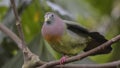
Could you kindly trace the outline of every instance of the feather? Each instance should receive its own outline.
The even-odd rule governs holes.
[[[80,36],[88,36],[92,38],[90,42],[88,42],[88,44],[84,50],[84,51],[88,51],[102,44],[108,40],[106,39],[105,38],[105,37],[99,33],[97,32],[91,32],[86,29],[87,28],[82,27],[78,24],[74,22],[70,21],[68,21],[64,20],[64,23],[66,23],[68,31],[69,30],[70,30],[75,33],[79,35]],[[103,49],[103,50],[98,52],[92,55],[102,54],[105,54],[110,53],[112,49],[111,46],[106,47],[108,48]]]

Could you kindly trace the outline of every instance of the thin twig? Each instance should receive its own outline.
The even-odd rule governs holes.
[[[9,0],[11,1],[11,5],[13,9],[15,15],[17,28],[19,33],[19,36],[22,41],[22,46],[24,50],[26,48],[25,43],[24,36],[22,28],[22,25],[20,24],[22,24],[17,11],[14,0]]]
[[[40,61],[39,56],[38,56],[31,52],[27,46],[26,46],[23,32],[22,28],[22,24],[17,11],[14,0],[10,0],[11,4],[12,7],[15,15],[17,28],[19,33],[20,38],[22,42],[22,50],[24,59],[24,63],[22,67],[23,68],[27,68],[34,67],[36,64],[37,63]]]
[[[8,28],[4,25],[3,26],[4,22],[3,24],[1,22],[0,25],[0,30],[6,34],[12,39],[14,40],[14,41],[18,46],[18,48],[22,50],[22,46],[21,42],[22,42],[20,38]],[[19,17],[23,11],[33,2],[31,1],[24,1],[20,6],[18,9],[18,11]],[[10,9],[11,9],[11,8],[10,7]],[[8,13],[9,13],[9,12],[8,11]]]
[[[96,53],[96,52],[101,50],[107,47],[116,42],[120,40],[120,35],[119,35],[115,37],[110,40],[95,48],[87,52],[82,53],[82,54],[71,57],[67,59],[66,60],[64,63],[68,63],[72,62],[83,59],[84,58],[92,54]],[[60,61],[58,60],[56,61],[52,61],[45,64],[40,67],[41,68],[45,68],[57,65],[61,64],[60,63]]]

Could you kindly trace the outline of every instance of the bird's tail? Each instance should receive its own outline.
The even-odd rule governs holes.
[[[92,37],[92,41],[89,42],[87,46],[84,50],[84,51],[88,51],[106,42],[107,41],[109,40],[105,39],[105,37],[99,33],[97,32],[89,32],[89,36]],[[110,53],[112,49],[112,48],[113,47],[109,46],[107,47],[102,50],[97,52],[97,53],[91,55],[93,55],[106,54]]]

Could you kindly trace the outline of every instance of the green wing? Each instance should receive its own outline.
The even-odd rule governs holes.
[[[67,26],[67,29],[79,35],[79,37],[83,37],[84,36],[86,38],[90,37],[92,39],[90,40],[89,41],[85,49],[84,50],[84,51],[88,51],[102,44],[108,40],[106,39],[105,38],[105,37],[99,33],[97,32],[91,32],[86,29],[87,28],[81,27],[82,26],[77,23],[70,21],[64,20],[64,24],[65,22]],[[103,50],[98,52],[92,55],[102,54],[105,54],[110,53],[112,49],[111,46],[109,46]]]

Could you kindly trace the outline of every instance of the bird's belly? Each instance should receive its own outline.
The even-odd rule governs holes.
[[[56,42],[55,41],[52,43],[50,43],[51,47],[58,52],[66,55],[76,55],[77,54],[86,47],[87,42],[83,42],[83,40],[86,41],[84,38],[82,41],[78,40],[77,38],[71,37],[66,37],[68,38],[65,37],[60,40]]]
[[[76,55],[77,54],[86,47],[86,44],[76,44],[72,45],[72,43],[71,43],[64,45],[64,46],[60,44],[58,45],[51,45],[53,49],[60,53],[67,55]]]
[[[60,41],[61,39],[61,37],[56,35],[51,36],[53,35],[46,35],[45,38],[47,41],[47,42],[53,44],[51,43],[56,43]]]
[[[53,49],[60,53],[68,55],[75,55],[79,53],[79,52],[85,48],[88,42],[88,38],[83,36],[81,36],[81,37],[76,34],[75,34],[71,32],[67,32],[67,33],[62,36],[63,37],[55,36],[50,36],[46,37],[46,39]]]

